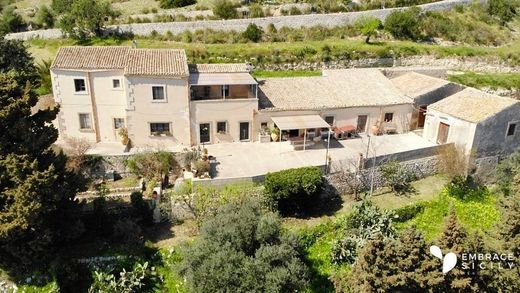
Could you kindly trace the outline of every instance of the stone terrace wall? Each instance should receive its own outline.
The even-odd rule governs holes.
[[[342,25],[351,24],[361,17],[371,16],[383,20],[392,12],[396,10],[401,10],[406,8],[390,8],[388,9],[375,10],[341,13],[300,15],[290,16],[277,16],[260,18],[244,19],[222,20],[193,21],[185,22],[153,23],[129,24],[109,26],[110,30],[122,32],[131,32],[136,35],[147,36],[153,31],[163,34],[169,31],[176,34],[186,31],[193,31],[207,28],[218,30],[231,31],[229,30],[244,31],[251,22],[264,28],[273,23],[278,28],[283,26],[296,28],[318,26],[332,27]],[[59,29],[49,29],[8,34],[6,37],[10,39],[18,39],[25,40],[38,37],[45,39],[61,38],[63,35]],[[418,5],[425,11],[440,11],[449,10],[458,5],[470,5],[474,0],[447,0],[423,5]],[[483,2],[486,0],[479,0]]]

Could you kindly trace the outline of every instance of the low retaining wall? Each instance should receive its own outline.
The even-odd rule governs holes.
[[[108,30],[123,32],[129,32],[143,36],[149,35],[154,31],[163,34],[170,32],[176,34],[186,31],[194,31],[207,28],[210,29],[228,31],[244,31],[251,22],[264,28],[271,24],[275,25],[277,28],[284,27],[291,27],[295,28],[304,27],[320,26],[331,27],[349,24],[353,23],[361,17],[375,17],[383,21],[392,11],[407,9],[405,8],[391,8],[386,9],[341,13],[317,14],[286,16],[278,16],[247,19],[193,21],[185,22],[153,23],[129,24],[107,26]],[[7,34],[6,38],[13,39],[27,40],[33,38],[54,39],[63,37],[61,30],[57,29],[50,29]],[[458,5],[470,5],[474,0],[447,0],[428,4],[418,5],[424,11],[442,11],[449,10]]]
[[[433,157],[438,155],[441,149],[449,147],[454,144],[446,144],[444,145],[439,145],[402,152],[383,155],[377,156],[374,158],[365,158],[363,161],[363,165],[365,169],[379,166],[392,159],[394,159],[400,162],[404,162],[416,160],[429,157]]]

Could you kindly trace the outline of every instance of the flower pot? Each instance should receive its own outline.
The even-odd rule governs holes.
[[[271,139],[274,141],[278,141],[279,136],[277,136],[279,135],[275,133],[271,133]]]

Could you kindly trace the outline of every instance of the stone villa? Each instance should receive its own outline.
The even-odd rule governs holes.
[[[403,74],[392,79],[386,77],[380,69],[324,70],[322,76],[306,77],[254,79],[250,73],[251,67],[245,64],[188,64],[184,49],[141,49],[126,47],[64,47],[59,50],[51,68],[54,98],[61,107],[57,122],[61,140],[68,136],[84,138],[94,143],[116,143],[120,141],[119,129],[126,128],[132,147],[150,146],[181,147],[203,144],[250,141],[271,141],[265,131],[276,126],[282,130],[279,140],[297,140],[303,137],[311,144],[322,139],[324,133],[348,137],[365,132],[373,134],[398,133],[424,128],[424,138],[439,143],[456,142],[469,151],[476,146],[511,151],[520,145],[520,105],[518,101],[487,94],[440,79],[413,72]],[[479,143],[489,139],[494,142]]]

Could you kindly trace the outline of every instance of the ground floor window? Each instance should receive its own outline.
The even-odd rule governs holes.
[[[393,119],[394,113],[385,113],[384,116],[384,122],[393,122]]]
[[[170,123],[150,123],[150,131],[152,135],[171,135],[170,127]]]
[[[249,140],[249,122],[240,122],[239,127],[239,132],[240,140]]]
[[[223,121],[224,122],[217,122],[217,133],[222,134],[226,134],[227,132],[227,122]]]
[[[125,123],[124,118],[114,118],[114,129],[118,129],[123,128],[125,127]]]
[[[334,122],[334,116],[325,116],[324,121],[325,119],[325,122],[329,124],[331,126],[333,126]]]
[[[92,124],[90,114],[86,113],[80,113],[79,115],[80,129],[92,129]]]

